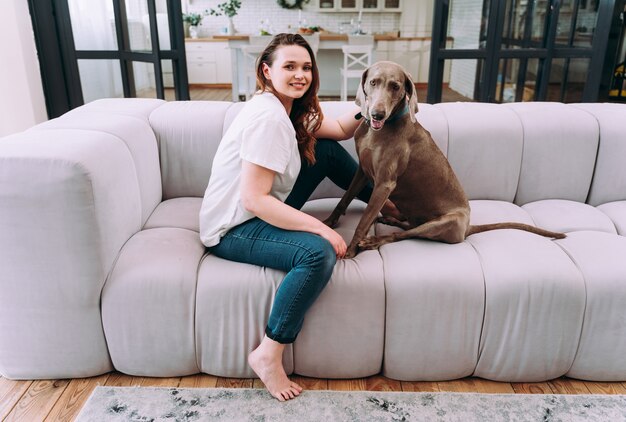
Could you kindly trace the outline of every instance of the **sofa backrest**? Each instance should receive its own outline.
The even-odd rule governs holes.
[[[622,140],[619,123],[626,115],[626,107],[608,104],[584,104],[538,103],[499,104],[463,103],[419,104],[418,120],[432,135],[436,143],[448,158],[470,199],[489,199],[513,202],[519,205],[543,199],[563,199],[598,204],[610,201],[626,199],[626,172],[619,161],[626,151],[626,141]],[[244,104],[212,101],[167,102],[152,112],[150,120],[158,142],[162,175],[163,199],[187,196],[202,197],[210,176],[213,158],[222,136]],[[332,117],[342,114],[355,106],[350,102],[329,101],[321,103],[324,115]],[[313,193],[313,198],[342,196],[343,191],[327,180]],[[341,142],[351,154],[356,157],[353,139]]]
[[[150,117],[150,123],[156,135],[159,151],[163,192],[163,200],[180,197],[203,197],[211,172],[213,159],[222,136],[225,119],[228,109],[234,104],[229,102],[211,101],[174,101],[165,104],[154,111]]]
[[[626,120],[626,106],[622,104],[600,103],[591,103],[587,104],[577,104],[571,105],[591,114],[598,122],[600,131],[598,135],[600,139],[594,173],[589,195],[587,202],[591,205],[596,206],[602,204],[626,199],[626,167],[624,163],[626,156],[626,137],[624,128]]]

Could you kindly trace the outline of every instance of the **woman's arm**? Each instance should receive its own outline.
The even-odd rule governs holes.
[[[320,128],[313,134],[316,138],[321,139],[321,138],[339,140],[337,141],[348,139],[354,136],[354,132],[362,120],[355,119],[355,115],[360,112],[360,107],[354,106],[353,110],[336,118],[331,118],[325,117],[322,121]]]
[[[283,229],[297,231],[304,231],[320,235],[330,242],[339,258],[344,257],[347,247],[344,240],[340,235],[317,219],[290,206],[270,195],[271,188],[274,180],[275,172],[264,167],[242,160],[242,173],[240,185],[242,204],[246,210],[270,224]]]

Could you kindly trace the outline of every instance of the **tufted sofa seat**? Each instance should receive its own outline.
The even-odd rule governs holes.
[[[498,381],[542,381],[562,376],[601,381],[626,380],[626,143],[623,129],[626,105],[609,104],[518,103],[503,105],[476,103],[447,103],[421,106],[417,116],[450,161],[470,199],[473,224],[506,221],[522,222],[569,234],[558,241],[511,229],[476,234],[456,246],[415,239],[390,244],[337,263],[330,283],[307,315],[301,334],[283,355],[287,372],[323,378],[363,377],[379,373],[398,380],[448,380],[472,375]],[[219,140],[243,104],[223,102],[168,102],[146,99],[108,99],[95,101],[24,132],[0,139],[0,374],[13,379],[88,377],[115,369],[131,375],[169,377],[203,372],[226,377],[253,377],[245,357],[260,342],[275,292],[284,274],[280,271],[222,260],[206,252],[198,237],[198,214]],[[321,220],[331,212],[343,192],[325,181],[303,209]],[[336,229],[349,242],[365,205],[355,200]],[[350,102],[326,102],[321,104],[326,115],[337,115],[351,108]],[[395,229],[378,223],[371,231],[381,234]],[[343,143],[354,154],[353,140]]]

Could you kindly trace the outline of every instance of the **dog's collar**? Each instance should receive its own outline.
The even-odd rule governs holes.
[[[409,112],[409,107],[407,102],[405,100],[405,107],[399,112],[398,112],[394,115],[390,116],[385,122],[387,123],[392,122],[400,118]],[[370,119],[365,118],[362,114],[363,113],[359,112],[353,117],[357,120],[361,120],[359,119],[363,118],[368,126],[370,126]]]

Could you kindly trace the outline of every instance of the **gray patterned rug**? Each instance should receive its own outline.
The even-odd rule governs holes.
[[[217,389],[122,387],[99,387],[95,389],[79,415],[77,421],[265,421],[279,422],[288,421],[452,421],[561,421],[565,422],[582,421],[626,421],[626,395],[546,395],[443,393],[304,391],[299,398],[282,403],[272,398],[264,389]]]

